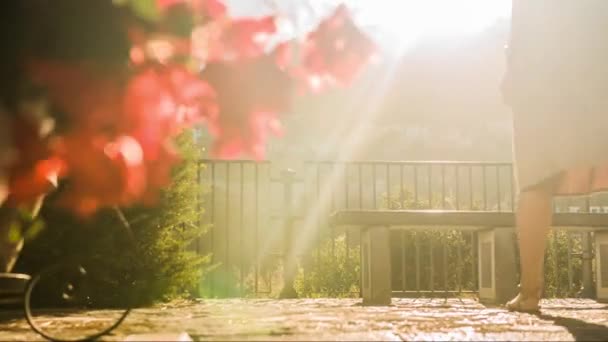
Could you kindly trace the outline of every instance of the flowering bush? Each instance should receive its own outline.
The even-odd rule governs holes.
[[[145,305],[157,301],[196,294],[199,284],[211,269],[210,256],[197,254],[193,245],[208,228],[206,224],[199,224],[203,204],[200,183],[197,187],[197,174],[202,166],[198,165],[199,150],[193,138],[193,130],[186,130],[174,140],[183,161],[172,170],[172,183],[160,192],[159,202],[152,208],[135,205],[123,211],[136,238],[135,245],[125,232],[114,210],[108,209],[99,210],[89,219],[84,221],[57,206],[47,205],[41,209],[40,215],[48,229],[42,229],[35,238],[26,242],[15,267],[19,272],[34,274],[59,262],[67,266],[69,260],[77,260],[86,271],[86,278],[79,284],[78,299],[88,298],[89,305],[95,307],[123,307],[127,305]],[[43,278],[33,293],[33,303],[48,305],[75,305],[63,298],[64,288],[70,280],[65,273],[55,273]],[[52,192],[45,201],[52,203],[61,192]]]
[[[1,28],[6,51],[1,58],[3,77],[0,92],[0,116],[3,122],[10,122],[10,138],[0,146],[0,183],[6,184],[0,202],[13,206],[29,202],[54,189],[58,181],[67,182],[59,202],[83,216],[89,216],[102,207],[156,202],[159,189],[169,184],[171,167],[180,160],[171,141],[182,129],[196,123],[204,123],[215,138],[211,151],[217,158],[233,158],[245,153],[257,159],[263,158],[267,134],[281,134],[279,115],[289,109],[294,88],[319,91],[333,85],[349,85],[374,52],[374,44],[353,22],[346,7],[341,5],[314,30],[301,39],[297,37],[290,41],[277,41],[279,13],[265,17],[233,18],[222,0],[32,0],[3,2]]]

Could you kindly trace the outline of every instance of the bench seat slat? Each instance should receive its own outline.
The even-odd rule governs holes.
[[[477,227],[515,227],[515,214],[510,212],[466,211],[426,210],[340,210],[333,213],[330,217],[330,224],[338,226],[428,226]],[[608,215],[591,213],[554,213],[553,218],[553,227],[608,228]]]

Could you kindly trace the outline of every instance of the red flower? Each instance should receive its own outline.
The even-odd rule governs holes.
[[[203,115],[208,115],[216,110],[214,90],[196,75],[190,72],[184,67],[176,65],[165,66],[161,65],[153,65],[144,68],[130,80],[125,91],[124,110],[126,118],[122,129],[132,135],[141,145],[146,173],[147,186],[140,199],[145,203],[154,203],[158,197],[158,191],[169,184],[171,180],[170,175],[172,167],[179,161],[178,155],[171,144],[171,139],[184,128],[200,120]]]
[[[225,126],[219,130],[216,128],[220,133],[217,137],[212,148],[212,155],[217,158],[222,159],[234,159],[239,157],[243,154],[247,154],[251,156],[256,160],[263,160],[266,153],[266,145],[269,133],[279,137],[283,132],[280,122],[275,113],[261,112],[251,112],[239,126]]]
[[[198,37],[204,41],[197,44],[203,46],[206,50],[206,62],[231,61],[259,57],[265,53],[265,49],[269,43],[270,39],[277,29],[274,16],[267,16],[262,18],[228,19],[224,21],[220,20],[212,23],[203,29],[203,33]]]
[[[30,68],[34,79],[49,88],[49,96],[54,104],[68,115],[72,125],[59,144],[59,154],[64,161],[70,178],[70,184],[64,196],[63,203],[73,207],[79,214],[88,215],[98,208],[113,205],[128,205],[140,200],[149,203],[154,200],[159,189],[169,184],[171,167],[179,160],[170,145],[170,140],[185,127],[200,119],[204,111],[213,111],[215,93],[208,84],[182,66],[176,65],[146,65],[131,76],[124,74],[101,75],[86,67],[44,63],[36,63]]]
[[[38,62],[31,65],[30,70],[33,79],[48,89],[51,100],[58,108],[68,114],[74,129],[92,133],[102,132],[110,137],[124,134],[136,136],[142,144],[147,158],[154,158],[155,153],[149,147],[161,145],[157,141],[175,135],[182,128],[195,122],[201,115],[204,108],[212,109],[214,91],[210,86],[181,65],[149,65],[142,68],[135,74],[129,77],[124,74],[102,75],[86,67]]]
[[[349,85],[355,78],[373,54],[375,47],[373,43],[354,23],[346,6],[342,3],[331,16],[321,22],[317,29],[309,34],[304,45],[303,65],[301,72],[312,89],[318,91],[327,83],[336,83],[340,85]]]
[[[142,21],[127,19],[126,26],[126,35],[131,45],[129,51],[129,60],[138,67],[148,61],[166,63],[172,60],[192,57],[192,30],[202,22],[207,22],[211,20],[221,20],[227,16],[227,9],[222,0],[156,0],[156,5],[161,14],[160,20],[153,25],[143,25]]]
[[[291,105],[292,85],[292,80],[277,66],[274,55],[266,55],[259,58],[237,62],[218,62],[208,64],[202,72],[202,77],[217,91],[219,112],[206,117],[210,131],[216,138],[212,151],[217,156],[221,158],[233,158],[242,153],[248,153],[260,160],[264,155],[264,147],[268,132],[276,134],[280,133],[280,125],[276,117],[277,113],[287,111]]]
[[[171,142],[167,141],[159,151],[158,159],[154,160],[145,160],[146,172],[147,186],[145,191],[141,198],[142,204],[152,205],[158,202],[159,196],[159,190],[168,186],[171,182],[171,172],[174,166],[180,162],[181,160],[178,153],[174,148]]]
[[[179,160],[176,152],[166,142],[158,151],[157,159],[146,161],[143,149],[137,140],[131,136],[121,136],[113,140],[109,140],[104,136],[93,137],[75,133],[62,139],[61,155],[69,167],[69,181],[59,202],[82,216],[89,216],[100,208],[112,206],[128,206],[135,203],[152,204],[156,203],[159,191],[170,184],[170,177],[172,168]]]
[[[70,173],[69,181],[60,202],[82,216],[93,214],[98,208],[116,205],[129,205],[140,199],[146,189],[146,172],[141,147],[136,140],[128,136],[121,136],[114,140],[110,140],[102,136],[93,137],[79,133],[75,133],[65,137],[62,141],[62,156],[68,165]]]
[[[11,130],[14,138],[13,145],[16,151],[16,162],[9,169],[9,177],[8,182],[9,194],[7,204],[14,206],[24,203],[28,203],[53,189],[56,184],[57,180],[65,171],[65,166],[62,160],[53,154],[49,148],[48,143],[39,133],[39,129],[38,125],[25,120],[19,116],[13,117]]]
[[[227,15],[227,8],[223,1],[219,0],[193,0],[193,7],[195,11],[200,11],[204,13],[211,18],[218,18]]]
[[[141,143],[146,160],[157,160],[165,141],[176,134],[183,128],[192,124],[202,117],[203,111],[213,110],[215,93],[209,85],[183,67],[179,66],[164,66],[158,65],[145,68],[130,80],[125,91],[123,126],[121,130],[130,133]]]
[[[122,120],[121,100],[122,96],[121,78],[124,78],[124,71],[114,69],[110,75],[100,70],[96,70],[83,64],[73,64],[37,61],[28,64],[29,76],[33,81],[46,88],[51,102],[61,111],[67,114],[71,125],[87,132],[97,132],[114,133],[116,129],[116,124]]]

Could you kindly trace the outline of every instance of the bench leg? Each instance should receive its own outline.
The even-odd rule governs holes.
[[[596,231],[594,234],[596,265],[596,276],[597,274],[596,288],[597,300],[601,302],[608,302],[608,231]]]
[[[502,229],[485,230],[478,233],[478,272],[479,298],[482,303],[495,304],[503,304],[514,297],[517,293],[517,286],[518,282],[517,275],[516,255],[515,244],[515,235],[513,229]]]
[[[367,227],[362,231],[361,252],[361,275],[362,279],[361,283],[362,289],[363,305],[390,305],[392,292],[391,281],[390,246],[390,230],[386,227]]]

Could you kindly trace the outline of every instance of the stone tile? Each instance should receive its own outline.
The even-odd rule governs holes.
[[[393,305],[381,307],[361,307],[358,299],[293,299],[285,300],[263,299],[214,299],[189,302],[177,302],[146,308],[135,309],[113,333],[102,338],[107,341],[123,341],[129,337],[135,338],[144,334],[172,334],[176,336],[183,331],[194,340],[246,340],[250,341],[359,340],[473,341],[478,340],[504,341],[553,340],[608,340],[608,305],[588,300],[570,299],[543,300],[541,315],[512,313],[498,307],[486,307],[471,299],[415,299],[399,298],[393,300]],[[29,328],[19,311],[0,312],[0,341],[43,340]],[[84,313],[75,319],[51,322],[76,337],[83,326],[79,320],[90,322],[108,315],[108,311],[98,310]]]

